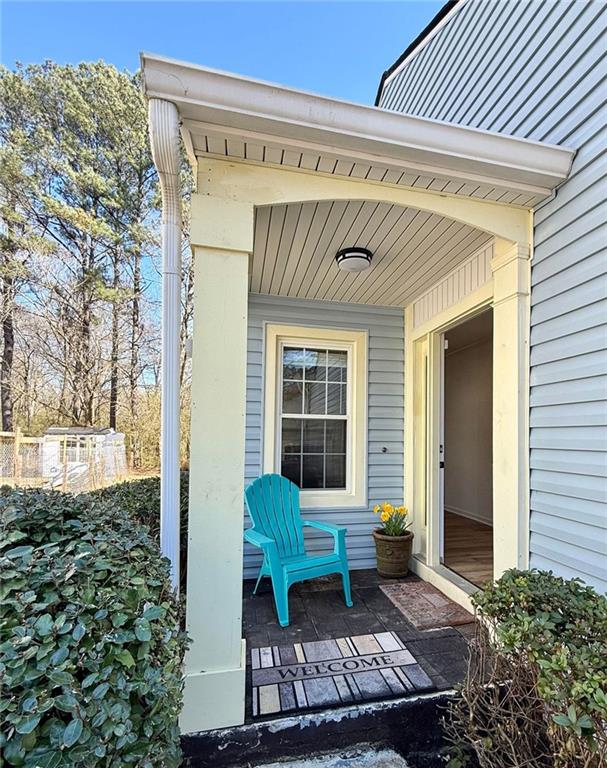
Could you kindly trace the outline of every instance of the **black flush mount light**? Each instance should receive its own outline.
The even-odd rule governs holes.
[[[337,252],[335,259],[339,269],[348,272],[362,272],[370,267],[373,254],[368,249],[360,247],[348,247]]]

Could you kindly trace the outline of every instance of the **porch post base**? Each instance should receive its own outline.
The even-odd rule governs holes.
[[[184,702],[179,722],[181,734],[183,735],[220,728],[243,725],[245,717],[245,682],[246,660],[246,641],[242,640],[241,660],[238,668],[186,674],[184,694]]]

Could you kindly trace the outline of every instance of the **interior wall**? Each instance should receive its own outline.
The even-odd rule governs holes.
[[[448,510],[491,525],[492,521],[492,339],[483,339],[468,346],[446,353],[445,360],[445,506]]]

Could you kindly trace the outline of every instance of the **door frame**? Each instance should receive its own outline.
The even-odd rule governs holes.
[[[439,499],[438,504],[439,508],[438,525],[439,548],[438,555],[440,564],[444,564],[445,511],[445,392],[446,352],[448,342],[444,330],[440,335],[439,380],[439,396],[440,400],[439,423],[439,452],[438,456],[439,466]]]
[[[415,328],[412,304],[405,308],[405,502],[411,511],[415,536],[412,570],[456,601],[470,609],[470,596],[479,589],[440,563],[440,485],[441,367],[443,334],[449,329],[492,307],[494,312],[493,378],[494,386],[493,408],[494,442],[493,490],[494,494],[494,571],[496,578],[508,567],[526,568],[528,564],[529,510],[528,481],[528,422],[520,423],[520,411],[507,412],[506,407],[518,408],[522,406],[510,396],[512,375],[505,375],[505,371],[513,372],[526,385],[518,389],[528,398],[528,358],[525,353],[528,341],[523,324],[513,327],[509,316],[500,318],[499,313],[504,307],[503,301],[494,295],[496,271],[493,279]],[[521,436],[518,442],[499,439],[504,423],[517,418]],[[519,478],[517,493],[504,494],[506,484],[500,474],[505,466]],[[524,311],[528,296],[519,291],[516,295]],[[421,360],[427,361],[427,371],[422,371]],[[528,407],[523,402],[522,413],[528,412]],[[509,344],[498,343],[505,339]]]

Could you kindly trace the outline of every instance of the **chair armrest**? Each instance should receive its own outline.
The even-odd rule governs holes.
[[[339,554],[342,546],[345,545],[345,536],[347,532],[347,528],[343,526],[338,526],[328,523],[324,523],[319,521],[303,520],[302,523],[304,527],[310,527],[331,534],[334,539],[334,550],[335,554]]]
[[[253,545],[261,549],[265,550],[269,548],[273,545],[275,546],[274,540],[250,528],[244,532],[244,539]]]
[[[244,540],[261,549],[264,554],[264,562],[268,563],[274,573],[279,573],[281,568],[280,558],[276,542],[272,539],[250,528],[244,531]]]
[[[329,523],[325,523],[318,521],[305,520],[301,522],[304,526],[311,527],[330,533],[334,535],[342,531],[347,532],[347,528],[344,526],[336,526]]]

